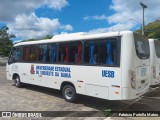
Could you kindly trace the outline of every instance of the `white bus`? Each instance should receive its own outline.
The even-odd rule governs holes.
[[[151,69],[150,67],[151,72],[149,73],[151,73],[150,78],[150,85],[156,85],[160,83],[160,41],[155,39],[149,39],[150,51],[150,65]]]
[[[150,57],[149,44],[148,39],[140,34],[129,31],[120,31],[122,32],[99,33],[95,34],[79,33],[56,35],[52,39],[35,41],[23,42],[15,44],[11,52],[7,66],[7,79],[14,80],[15,86],[20,87],[24,83],[32,84],[45,87],[57,89],[62,91],[62,95],[66,101],[73,102],[75,101],[78,94],[86,95],[109,100],[123,100],[134,99],[140,96],[148,91],[149,87],[149,73],[150,75],[149,67],[150,63],[149,59]]]

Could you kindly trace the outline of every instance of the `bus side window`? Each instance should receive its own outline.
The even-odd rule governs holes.
[[[112,61],[113,56],[112,58],[113,54],[113,50],[110,40],[107,40],[106,43],[107,54],[106,61],[105,63],[109,65],[112,65],[113,63],[113,59]]]
[[[84,58],[84,62],[86,63],[93,64],[97,64],[98,62],[98,41],[96,40],[94,41],[86,41],[84,45],[84,50],[85,48],[84,55],[85,55]]]
[[[29,59],[30,61],[34,61],[35,57],[35,50],[33,46],[31,47],[30,48],[30,52]]]
[[[59,46],[58,50],[59,49],[58,57],[59,55],[58,60],[59,62],[64,63],[68,63],[69,59],[69,43],[60,43]]]
[[[39,51],[39,61],[42,61],[43,60],[44,52],[42,48],[40,48]]]
[[[119,43],[117,39],[113,38],[109,38],[111,39],[101,40],[100,39],[99,54],[100,58],[99,59],[100,64],[104,65],[103,64],[110,66],[119,66],[120,58],[119,59],[120,54],[119,56],[120,52],[120,45],[118,46]]]
[[[63,56],[64,51],[63,53],[64,49],[63,51],[64,47],[63,49],[62,44],[59,44],[58,49],[58,62],[62,63],[63,62],[63,58],[64,54]]]
[[[30,53],[29,57],[30,59],[29,60],[34,62],[38,60],[38,47],[35,45],[34,45],[30,47]]]
[[[106,63],[106,59],[108,55],[107,54],[106,41],[107,40],[100,40],[99,45],[99,63],[102,64],[102,65]]]
[[[22,61],[23,53],[23,47],[22,46],[18,46],[17,48],[16,46],[16,53],[15,51],[16,58],[15,56],[16,62],[18,62]]]
[[[65,46],[65,52],[64,63],[68,63],[69,59],[69,45],[67,43]]]
[[[75,57],[75,61],[77,64],[81,63],[81,57],[82,49],[82,45],[81,41],[78,45],[78,46],[77,50],[78,48],[77,52],[77,56]]]
[[[49,51],[46,44],[44,45],[39,45],[39,53],[38,60],[41,62],[49,62]]]
[[[49,47],[49,62],[55,63],[57,58],[57,44],[50,44]]]
[[[77,41],[75,42],[71,42],[70,45],[70,50],[69,54],[70,52],[70,57],[69,62],[71,63],[80,64],[81,62],[81,57],[82,49],[82,45],[81,41]]]
[[[25,61],[29,61],[29,54],[30,50],[28,46],[26,47],[24,47],[23,50],[23,60]]]

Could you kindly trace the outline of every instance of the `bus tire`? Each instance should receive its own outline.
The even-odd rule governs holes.
[[[76,91],[74,87],[70,85],[65,85],[62,90],[62,94],[64,99],[68,102],[75,102],[77,98],[77,96]]]
[[[17,75],[14,79],[14,85],[19,88],[23,87],[22,86],[22,84],[20,80],[20,77]]]

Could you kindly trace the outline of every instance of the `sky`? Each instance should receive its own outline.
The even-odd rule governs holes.
[[[67,33],[82,32],[88,32],[92,33],[103,32],[117,31],[124,30],[132,30],[140,29],[142,21],[142,8],[139,3],[142,2],[148,6],[145,10],[145,24],[160,19],[160,0],[1,0],[0,5],[0,27],[5,25],[9,27],[9,33],[17,35],[14,41],[20,40],[33,39],[41,39],[48,34],[52,35],[59,34]]]

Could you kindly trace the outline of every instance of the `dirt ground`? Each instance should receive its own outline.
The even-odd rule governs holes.
[[[7,62],[8,58],[9,57],[1,57],[0,55],[0,66],[3,66],[1,65],[5,66]]]

